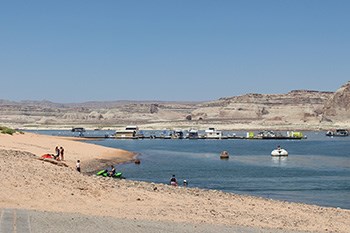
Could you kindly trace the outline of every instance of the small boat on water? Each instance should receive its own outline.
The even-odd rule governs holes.
[[[220,155],[220,159],[229,159],[229,153],[226,151],[222,151]]]
[[[271,156],[288,156],[288,152],[286,150],[279,147],[278,148],[274,150],[271,152]]]
[[[333,136],[338,137],[342,137],[349,136],[349,131],[345,129],[337,129],[334,131],[327,131],[326,136],[335,137]]]

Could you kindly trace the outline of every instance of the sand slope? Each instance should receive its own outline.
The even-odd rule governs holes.
[[[75,167],[75,162],[79,159],[82,165],[82,172],[89,172],[108,165],[130,161],[136,154],[123,150],[103,147],[96,145],[84,143],[76,140],[82,140],[78,138],[67,138],[52,136],[46,136],[29,133],[25,133],[23,134],[17,134],[12,136],[10,135],[0,134],[0,149],[7,149],[25,151],[32,153],[38,156],[45,154],[55,154],[55,146],[62,146],[65,150],[64,163],[72,167]]]

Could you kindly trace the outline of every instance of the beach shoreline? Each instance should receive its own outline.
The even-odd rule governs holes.
[[[107,167],[111,165],[128,162],[132,162],[134,160],[137,153],[135,153],[119,149],[104,147],[83,142],[81,138],[43,135],[25,132],[26,133],[18,133],[14,135],[0,135],[1,142],[0,143],[0,149],[7,149],[24,151],[32,153],[39,157],[45,154],[55,154],[54,150],[56,146],[62,146],[65,150],[64,161],[61,161],[74,169],[77,160],[80,160],[82,164],[82,173],[90,173]]]
[[[123,180],[87,175],[90,170],[99,169],[110,163],[132,161],[135,157],[135,153],[56,137],[25,133],[13,135],[0,135],[0,169],[1,177],[6,177],[2,182],[2,188],[0,194],[0,208],[10,208],[69,213],[78,213],[91,216],[103,216],[116,218],[154,221],[152,222],[167,221],[179,223],[205,224],[253,227],[259,229],[276,229],[290,231],[325,232],[349,232],[350,210],[273,200],[264,198],[245,195],[240,195],[214,190],[207,190],[196,188],[173,187],[164,184],[127,180]],[[58,166],[36,159],[50,149],[52,151],[57,144],[65,147],[68,167]],[[75,159],[81,159],[83,174],[75,171]]]

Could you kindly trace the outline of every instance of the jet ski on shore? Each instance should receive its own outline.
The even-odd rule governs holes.
[[[106,169],[104,170],[102,170],[96,173],[97,176],[109,177],[118,178],[122,178],[122,173],[120,172],[116,172],[112,175],[110,175],[110,172]]]

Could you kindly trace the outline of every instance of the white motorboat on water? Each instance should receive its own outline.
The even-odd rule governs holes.
[[[271,152],[271,156],[288,156],[288,152],[286,150],[279,147],[278,148],[274,150]]]

